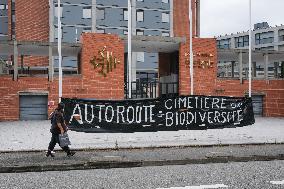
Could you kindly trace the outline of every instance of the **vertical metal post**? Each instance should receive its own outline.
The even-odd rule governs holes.
[[[251,41],[252,35],[251,20],[251,0],[249,0],[249,74],[248,72],[249,78],[249,97],[251,97],[252,89],[252,76],[251,78],[252,72],[251,68],[252,60],[252,39]]]
[[[240,84],[244,83],[243,82],[243,73],[242,75],[243,69],[243,59],[242,52],[239,52],[239,76]]]
[[[54,28],[53,24],[54,18],[54,5],[53,0],[49,0],[49,23],[50,27],[49,34],[49,43],[50,41],[49,48],[49,62],[48,75],[48,79],[49,81],[53,81],[54,67],[54,63],[52,45],[54,41]]]
[[[129,98],[132,98],[132,67],[132,48],[131,44],[132,40],[132,0],[128,0],[128,65],[129,71],[128,75],[129,89],[129,95],[128,93]]]
[[[58,7],[57,11],[58,17],[58,52],[59,68],[59,102],[61,102],[62,94],[62,64],[61,66],[62,62],[61,47],[61,37],[62,33],[61,28],[61,2],[62,1],[58,0]]]
[[[190,86],[191,90],[190,94],[192,95],[194,94],[193,89],[193,85],[194,87],[193,82],[194,82],[193,79],[193,57],[192,42],[192,26],[193,22],[192,15],[192,7],[191,7],[192,5],[191,0],[189,0],[189,16],[190,34],[189,36],[190,40],[189,38],[190,42]]]
[[[13,80],[16,81],[18,80],[18,47],[17,42],[15,39],[13,42],[13,55],[14,69]]]

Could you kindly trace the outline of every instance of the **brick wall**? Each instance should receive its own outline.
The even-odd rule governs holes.
[[[124,99],[124,43],[117,35],[91,34],[84,34],[82,37],[82,42],[83,44],[81,57],[82,75],[72,76],[63,76],[63,97],[72,98],[115,99]],[[58,102],[58,78],[55,78],[53,82],[48,82],[48,77],[20,77],[18,81],[13,81],[11,76],[0,76],[0,108],[2,112],[0,115],[0,121],[9,120],[19,120],[19,92],[34,92],[36,91],[41,92],[43,91],[48,92],[48,101],[55,101],[54,106],[50,106],[48,110],[49,114],[55,108]],[[95,69],[90,63],[90,61],[105,45],[108,51],[113,52],[113,54],[120,62],[115,69],[105,77],[98,73],[99,68]]]
[[[49,0],[16,0],[15,6],[16,8],[15,14],[16,16],[16,39],[19,41],[40,41],[49,42]],[[49,62],[47,57],[40,57],[24,56],[24,66],[48,66]]]
[[[84,89],[86,93],[85,98],[110,99],[124,99],[124,42],[116,35],[94,34],[88,33],[83,34],[81,40],[82,44],[82,52],[81,59],[82,67],[83,83]],[[117,58],[121,62],[117,64],[116,68],[112,70],[112,72],[107,73],[105,78],[102,74],[98,73],[101,68],[94,69],[94,66],[89,62],[95,57],[93,56],[98,56],[98,51],[104,49],[102,48],[106,47],[105,51],[112,52],[113,56]],[[105,52],[104,56],[106,56],[106,52]]]
[[[264,95],[263,104],[264,116],[273,117],[275,117],[284,116],[284,80],[272,80],[268,81],[262,80],[253,80],[252,83],[252,93],[255,94],[262,94]],[[239,80],[221,79],[217,79],[217,81],[215,87],[215,95],[234,96],[243,96],[248,93],[248,82],[246,79],[242,85]]]
[[[173,22],[174,36],[178,37],[182,37],[186,36],[188,40],[189,36],[189,9],[188,11],[189,3],[188,5],[189,1],[187,0],[174,0],[173,3],[173,13],[174,17]],[[193,25],[193,36],[196,36],[196,21],[195,10],[196,12],[195,5],[195,0],[191,0],[192,4]]]
[[[194,83],[194,94],[197,94],[204,95],[202,94],[211,95],[214,93],[214,86],[216,82],[217,70],[217,55],[216,40],[209,38],[193,38],[193,42],[194,62],[201,61],[211,61],[213,67],[207,67],[203,68],[197,64],[194,64],[194,71],[193,75]],[[190,95],[190,79],[189,56],[186,56],[186,54],[189,53],[189,43],[185,43],[180,45],[179,58],[179,89],[180,95]],[[214,56],[209,58],[207,57],[202,57],[197,55],[198,53],[202,53],[207,55],[211,54]]]

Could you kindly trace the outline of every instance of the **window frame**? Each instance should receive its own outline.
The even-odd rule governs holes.
[[[169,23],[170,21],[170,13],[164,12],[162,12],[161,17],[162,24],[163,23]],[[166,19],[167,18],[165,21],[164,18],[165,18],[164,15],[167,15]]]
[[[124,21],[128,21],[128,9],[125,9],[124,7],[123,12],[123,19]]]
[[[101,34],[105,33],[105,29],[103,29],[97,28],[96,31],[96,33],[101,33]],[[104,31],[102,32],[97,32],[99,31]]]
[[[162,36],[165,37],[170,37],[170,32],[162,31]],[[165,35],[166,34],[168,35]]]
[[[6,10],[6,5],[4,4],[0,4],[0,10]],[[2,8],[1,9],[1,7],[2,7]]]
[[[83,7],[82,14],[82,18],[85,19],[91,19],[92,17],[92,8],[90,7]],[[83,14],[85,13],[88,15]],[[87,11],[88,10],[88,12],[84,12]]]
[[[136,21],[139,22],[144,22],[145,18],[144,20],[144,10],[138,9],[136,12]],[[139,20],[137,19],[141,17],[138,17],[139,13],[143,15],[142,16],[141,18],[143,19],[139,19]]]
[[[139,62],[145,62],[145,53],[143,52],[137,52],[137,54],[136,61]],[[138,57],[139,57],[139,58],[138,59]]]
[[[54,15],[57,19],[58,17],[58,9],[57,11],[58,7],[58,4],[55,4],[54,7]],[[60,4],[60,10],[61,8],[60,13],[61,14],[60,17],[61,19],[63,16],[63,4]]]
[[[142,36],[144,35],[144,30],[138,29],[136,29],[136,36]],[[140,35],[137,34],[140,32],[142,33],[142,35],[138,34]]]
[[[97,7],[96,11],[97,11],[96,15],[96,19],[99,20],[104,20],[105,18],[105,8],[99,8]],[[100,15],[97,13],[101,11],[103,11],[103,14],[100,14],[101,15],[104,17],[100,18],[97,16]]]

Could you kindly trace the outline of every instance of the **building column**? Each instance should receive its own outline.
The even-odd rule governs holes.
[[[244,83],[243,82],[243,77],[242,73],[243,67],[243,59],[242,52],[239,52],[238,59],[239,59],[238,63],[239,61],[239,76],[240,84]]]
[[[268,80],[268,62],[269,64],[268,59],[268,54],[265,54],[264,57],[264,74],[265,80]]]
[[[4,73],[3,72],[4,62],[3,63],[2,59],[0,59],[0,75]]]
[[[274,78],[278,78],[278,72],[279,62],[274,62]]]
[[[174,22],[173,15],[174,17],[173,10],[173,0],[170,0],[170,37],[174,37],[174,29],[173,22]]]
[[[91,10],[92,14],[91,12],[92,16],[91,14],[92,18],[92,31],[93,33],[96,32],[96,6],[97,8],[96,4],[96,0],[92,0],[92,5]]]
[[[18,47],[17,42],[15,39],[13,42],[13,55],[14,71],[13,80],[16,81],[18,80]]]
[[[231,64],[231,77],[234,78],[234,73],[235,61],[232,61]]]
[[[21,68],[21,74],[23,74],[24,66],[24,55],[21,55],[21,66],[20,64]]]
[[[281,64],[281,78],[284,78],[284,61],[282,61]]]
[[[196,37],[200,37],[200,4],[201,0],[196,0]]]
[[[229,71],[229,66],[227,65],[225,65],[226,70],[225,71],[225,77],[228,77],[229,75],[228,71],[229,73],[228,69]]]
[[[256,77],[256,62],[252,62],[252,77]]]
[[[230,39],[230,47],[231,49],[235,49],[236,48],[235,45],[235,39],[236,38],[232,37]]]
[[[273,32],[274,32],[274,44],[278,44],[279,42],[279,29],[275,28]],[[274,45],[274,50],[277,51],[279,50],[279,45]]]

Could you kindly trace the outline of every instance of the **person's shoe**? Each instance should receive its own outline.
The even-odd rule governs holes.
[[[51,152],[53,151],[48,150],[46,153],[46,157],[52,156],[50,157],[55,157],[53,153]]]
[[[67,153],[68,158],[69,157],[74,156],[76,152],[72,151],[68,152],[70,153]]]

